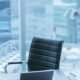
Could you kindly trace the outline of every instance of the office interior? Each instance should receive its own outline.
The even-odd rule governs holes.
[[[62,70],[65,72],[75,71],[80,72],[80,68],[79,70],[80,64],[80,0],[0,0],[0,73],[4,73],[4,69],[6,64],[11,61],[26,61],[30,48],[31,42],[34,36],[37,37],[54,40],[60,40],[64,41],[62,48],[62,50],[60,62],[60,70]],[[12,72],[17,71],[15,72],[19,72],[22,70],[18,70],[20,66],[21,65],[12,65],[14,66],[10,66],[9,71]]]

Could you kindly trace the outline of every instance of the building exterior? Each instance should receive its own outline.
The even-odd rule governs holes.
[[[54,23],[54,27],[56,28],[54,28],[56,32],[55,31],[56,35],[56,39],[63,40],[66,42],[71,43],[80,43],[78,39],[79,37],[79,30],[78,26],[79,28],[78,23],[79,23],[80,23],[80,22],[78,22],[80,20],[76,18],[78,17],[75,17],[74,13],[75,15],[77,5],[72,3],[63,3],[65,4],[61,3],[63,4],[55,4],[54,7],[54,14],[53,12],[54,16],[53,15]]]
[[[10,10],[10,1],[8,0],[0,0],[0,43],[5,43],[3,42],[7,41],[11,39],[11,29],[10,25],[11,21],[10,23],[11,19],[10,21],[11,17]]]
[[[26,19],[25,17],[26,23],[25,21],[26,25],[25,23],[26,29],[26,37],[27,47],[29,45],[30,47],[30,44],[32,40],[32,39],[34,36],[46,38],[53,39],[53,17],[52,19],[53,13],[53,7],[52,0],[48,1],[49,0],[42,0],[38,1],[30,0],[31,1],[28,0],[24,3],[28,4],[25,6],[25,15]]]

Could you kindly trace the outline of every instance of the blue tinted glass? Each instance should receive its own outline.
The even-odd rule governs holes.
[[[10,40],[10,36],[11,38],[10,33],[11,35],[10,30],[10,16],[11,18],[10,11],[10,2],[8,0],[6,1],[2,1],[4,0],[0,1],[0,43],[3,42],[8,41],[6,40]],[[5,35],[8,34],[10,35]]]

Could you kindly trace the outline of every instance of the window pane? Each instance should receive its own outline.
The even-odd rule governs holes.
[[[52,2],[54,1],[50,0],[49,1],[47,0],[42,0],[44,1],[40,0],[36,1],[32,0],[34,1],[30,0],[31,1],[28,0],[24,3],[26,3],[25,6],[26,4],[26,9],[25,14],[26,20],[25,24],[26,22],[26,36],[27,46],[28,44],[27,48],[29,51],[30,44],[32,40],[33,37],[35,36],[45,38],[53,39],[54,38],[53,25],[54,22],[53,21],[52,14],[53,16],[53,3]]]
[[[62,54],[63,58],[62,62],[63,64],[66,62],[72,61],[72,55],[75,56],[74,53],[78,56],[77,57],[75,60],[79,60],[80,62],[79,56],[78,58],[79,51],[75,53],[72,47],[76,46],[74,45],[80,43],[80,16],[75,16],[76,9],[79,10],[80,8],[79,2],[75,0],[40,0],[5,0],[0,0],[0,72],[4,72],[4,67],[8,62],[13,61],[20,61],[20,59],[23,60],[25,55],[27,55],[27,53],[29,53],[31,42],[34,36],[38,37],[51,39],[54,40],[63,40],[64,42],[65,43],[70,45],[66,48],[65,45],[63,48],[64,54]],[[12,67],[16,68],[11,71],[18,71],[19,67],[19,66],[14,67],[14,66]],[[24,41],[23,39],[20,39],[25,37],[26,39],[25,44]],[[22,2],[23,5],[21,5],[20,6],[19,1]],[[67,51],[69,51],[68,53],[71,54],[68,58],[68,56]],[[20,12],[19,13],[19,8],[22,11]],[[73,62],[69,63],[72,65],[73,65]],[[25,26],[27,28],[24,30]],[[65,58],[67,55],[67,59],[65,59]],[[21,31],[20,33],[20,29],[22,29]],[[72,49],[73,51],[72,53],[71,51]],[[22,53],[27,52],[24,54]],[[25,47],[26,48],[26,52],[25,49]],[[23,50],[23,52],[20,51]],[[22,34],[24,33],[25,35]],[[26,47],[25,46],[23,45],[26,45]],[[26,58],[28,59],[27,56]],[[21,23],[20,21],[21,19]],[[20,41],[22,40],[22,42]],[[77,47],[79,47],[78,45]],[[64,62],[64,58],[65,60]],[[20,56],[21,55],[23,56]]]
[[[13,10],[13,6],[11,1],[14,1],[12,0],[0,0],[0,72],[4,72],[4,68],[7,63],[13,61],[19,60],[20,62],[20,58],[18,57],[20,57],[19,50],[19,33],[18,30],[19,32],[18,24],[19,26],[18,21],[18,17],[15,13],[14,15],[14,11],[13,11],[15,8]],[[17,15],[18,13],[16,10]],[[17,10],[18,9],[17,7],[16,6]],[[16,28],[17,25],[17,30]]]
[[[65,42],[63,43],[69,44],[69,45],[71,49],[72,51],[72,49],[76,49],[76,48],[71,48],[76,46],[76,44],[80,43],[78,39],[79,38],[79,34],[78,34],[79,32],[77,27],[78,23],[77,25],[77,19],[74,14],[75,14],[75,11],[77,7],[76,1],[68,2],[59,0],[59,2],[58,4],[56,0],[55,2],[51,1],[44,0],[42,1],[43,0],[34,1],[34,2],[31,0],[28,1],[28,0],[25,2],[25,6],[23,6],[25,9],[24,8],[25,12],[25,18],[24,18],[26,26],[26,37],[27,51],[29,51],[30,45],[32,40],[34,36],[45,38],[53,39],[54,41],[54,39],[58,40],[62,40]],[[72,57],[72,54],[74,57],[76,53],[77,58],[73,60],[74,61],[78,61],[79,57],[77,56],[79,56],[79,52],[77,52],[77,53],[73,51],[74,52],[69,52],[70,55],[71,53],[70,58],[70,59],[69,58],[65,60],[67,61],[67,65],[69,61],[70,61],[71,61],[70,64],[69,68],[70,67],[72,67],[74,65],[72,61],[72,60],[71,56]],[[63,59],[64,58],[69,55],[65,53],[67,53],[67,52],[63,50],[64,51],[62,55],[63,57],[64,55]],[[63,62],[65,65],[64,59]],[[78,49],[79,46],[77,46],[77,48]],[[79,67],[77,63],[76,65]],[[66,48],[65,46],[63,49]],[[70,46],[70,45],[72,45],[74,46]],[[68,49],[66,50],[69,51]],[[68,62],[68,59],[69,59],[69,60]]]
[[[79,21],[79,16],[77,16],[76,18],[75,13],[79,11],[79,9],[78,2],[80,1],[74,1],[76,0],[71,1],[73,0],[67,1],[69,0],[64,0],[62,3],[58,4],[53,4],[54,8],[53,6],[54,11],[53,15],[55,16],[53,16],[54,22],[54,27],[56,28],[54,28],[56,32],[56,38],[62,40],[64,40],[64,42],[71,43],[75,44],[80,43],[79,40],[79,34],[78,36],[79,30],[79,26],[78,28],[79,24],[78,25]],[[58,27],[60,31],[61,29],[62,34],[58,31]],[[64,33],[66,34],[63,34]]]

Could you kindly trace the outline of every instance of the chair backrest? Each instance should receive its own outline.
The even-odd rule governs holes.
[[[52,40],[40,38],[34,37],[32,41],[29,55],[28,62],[29,70],[32,71],[42,70],[55,69],[59,69],[60,58],[61,54],[62,46],[63,41]]]

